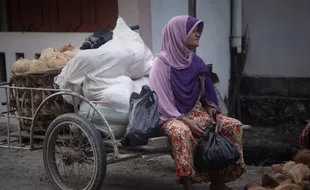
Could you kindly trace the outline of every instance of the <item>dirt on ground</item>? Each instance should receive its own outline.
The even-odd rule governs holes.
[[[142,158],[119,163],[117,164],[109,165],[107,171],[107,177],[103,186],[102,189],[113,190],[128,190],[132,189],[139,190],[150,190],[167,189],[174,190],[182,188],[175,183],[175,170],[173,161],[169,155],[162,156],[153,158],[143,159]],[[42,151],[40,150],[35,151],[0,148],[0,190],[48,190],[52,190],[53,188],[48,179],[45,171],[42,159]],[[273,171],[268,167],[260,168],[253,166],[247,166],[247,173],[242,176],[236,181],[228,184],[231,187],[236,190],[242,190],[245,184],[251,181],[259,179],[262,171],[269,173]],[[208,184],[200,184],[196,186],[196,190],[208,189]]]

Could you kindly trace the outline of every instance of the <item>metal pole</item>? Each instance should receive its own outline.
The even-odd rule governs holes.
[[[191,16],[196,17],[196,0],[188,0],[188,14]]]
[[[188,14],[191,16],[196,17],[196,0],[188,0]],[[196,53],[196,49],[194,49],[193,52]]]

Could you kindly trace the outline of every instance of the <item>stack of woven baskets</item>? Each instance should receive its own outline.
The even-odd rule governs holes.
[[[48,89],[53,89],[53,85],[54,77],[58,75],[69,60],[73,58],[79,51],[79,50],[69,44],[61,48],[59,52],[56,48],[48,48],[42,51],[39,59],[31,60],[21,58],[13,64],[13,67],[11,73],[11,85],[17,87],[23,87],[36,88],[37,90],[21,89],[10,92],[11,110],[16,111],[18,116],[33,118],[33,114],[44,99],[55,92],[47,90]],[[61,114],[74,111],[73,110],[72,106],[66,103],[60,95],[48,101],[38,114],[38,119],[34,127],[35,134],[44,135],[46,129],[55,117]],[[23,131],[30,131],[31,123],[32,121],[27,119],[23,119],[19,121]],[[45,89],[46,90],[38,90],[39,88]]]

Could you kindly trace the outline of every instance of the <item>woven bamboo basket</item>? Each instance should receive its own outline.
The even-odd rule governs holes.
[[[40,104],[45,99],[56,91],[42,90],[44,91],[36,90],[28,90],[20,89],[18,90],[14,90],[10,94],[11,110],[16,110],[17,115],[22,117],[26,117],[33,118],[33,115]],[[57,96],[49,100],[44,104],[44,106],[38,114],[38,119],[34,126],[34,134],[40,135],[44,135],[47,128],[53,120],[58,116],[65,113],[73,112],[73,106],[65,102],[62,96]],[[54,77],[58,75],[62,70],[47,70],[42,72],[32,73],[27,73],[16,75],[12,75],[11,80],[11,85],[17,87],[43,88],[46,89],[54,89],[53,85]],[[21,129],[24,131],[30,132],[31,124],[32,121],[27,119],[21,119],[20,121]],[[32,99],[33,101],[33,112],[32,109]],[[33,99],[31,98],[31,94],[33,94]]]

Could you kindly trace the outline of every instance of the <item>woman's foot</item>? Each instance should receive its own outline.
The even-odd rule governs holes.
[[[210,188],[210,190],[232,190],[232,189],[225,185],[225,183],[211,183]]]

